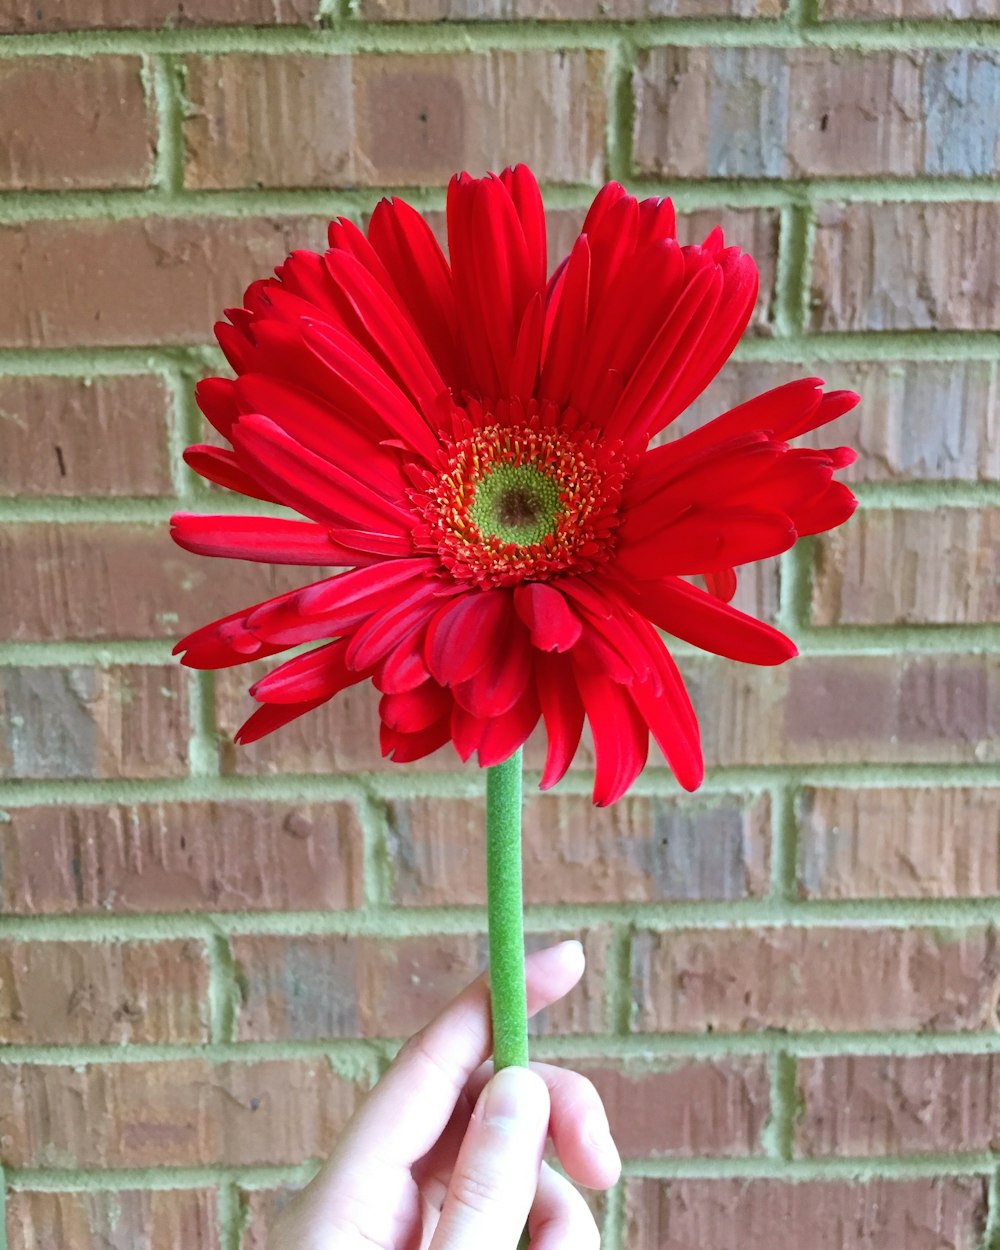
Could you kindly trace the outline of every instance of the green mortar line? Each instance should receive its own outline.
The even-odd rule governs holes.
[[[212,27],[9,35],[0,38],[0,56],[178,53],[213,54],[231,52],[321,54],[352,52],[472,52],[496,50],[540,50],[610,47],[625,30],[638,46],[815,47],[901,50],[1000,46],[1000,24],[986,21],[921,21],[831,22],[803,28],[777,19],[748,21],[740,18],[674,18],[666,20],[533,21],[520,23],[506,21],[410,23],[344,23],[335,29],[291,27]]]
[[[219,1185],[217,1192],[217,1213],[220,1250],[241,1250],[244,1218],[244,1208],[237,1185],[230,1180]]]
[[[216,934],[207,942],[207,953],[209,969],[208,999],[210,1036],[212,1044],[222,1045],[236,1042],[236,1021],[239,1001],[238,974],[230,943],[224,934]]]
[[[376,909],[391,902],[393,879],[393,868],[389,842],[390,828],[386,802],[365,792],[355,803],[355,810],[363,835],[363,855],[364,909],[376,914]]]
[[[1000,1164],[994,1170],[989,1180],[988,1193],[987,1218],[984,1230],[983,1250],[1000,1250]]]
[[[364,1040],[349,1039],[325,1039],[313,1042],[234,1042],[199,1044],[144,1044],[72,1046],[5,1046],[0,1053],[0,1065],[25,1065],[55,1067],[77,1067],[97,1065],[168,1064],[198,1061],[213,1065],[254,1064],[269,1061],[325,1061],[335,1073],[347,1079],[368,1085],[390,1044],[384,1039]]]
[[[966,481],[942,481],[914,481],[854,483],[852,488],[866,510],[901,508],[971,508],[994,507],[1000,505],[1000,480]]]
[[[7,1203],[7,1184],[5,1170],[0,1164],[0,1250],[8,1250],[7,1227],[7,1219],[6,1215]]]
[[[795,1150],[795,1125],[801,1109],[796,1058],[786,1050],[778,1050],[770,1055],[768,1064],[771,1105],[770,1115],[762,1136],[762,1145],[768,1157],[778,1160],[792,1161]]]
[[[777,626],[790,635],[797,637],[798,632],[808,620],[808,605],[811,594],[811,576],[812,552],[808,545],[809,539],[802,539],[780,556],[779,571],[779,600],[776,617]],[[803,619],[803,606],[806,614]]]
[[[11,1190],[47,1193],[100,1193],[134,1189],[165,1191],[188,1189],[213,1188],[229,1183],[247,1187],[264,1189],[283,1185],[301,1185],[308,1182],[318,1167],[319,1160],[312,1160],[301,1164],[246,1167],[236,1165],[136,1168],[78,1169],[21,1168],[8,1170],[8,1185]]]
[[[677,931],[758,927],[903,929],[917,927],[954,931],[1000,923],[1000,898],[974,899],[883,899],[795,901],[763,899],[722,901],[687,901],[647,903],[585,903],[526,907],[526,932],[543,934],[617,925],[662,933]],[[486,908],[461,906],[430,908],[389,907],[351,911],[298,911],[122,915],[0,916],[0,937],[30,941],[94,941],[194,939],[209,940],[217,934],[287,937],[326,936],[376,937],[387,940],[486,933]]]
[[[635,65],[635,48],[626,36],[614,41],[609,50],[608,63],[609,88],[608,96],[607,145],[607,178],[629,184],[632,172],[632,143],[634,112],[634,103],[632,82]]]
[[[943,1176],[987,1175],[992,1173],[996,1157],[989,1152],[933,1153],[909,1157],[854,1157],[782,1161],[761,1157],[625,1160],[622,1175],[629,1177],[669,1180],[690,1179],[770,1179],[794,1182],[933,1179]]]
[[[172,367],[179,366],[217,368],[224,361],[218,348],[208,344],[183,347],[128,347],[0,348],[0,376],[24,377],[47,376],[93,378],[143,375],[151,373],[168,379]]]
[[[602,1231],[601,1250],[626,1250],[626,1219],[625,1186],[623,1182],[619,1182],[611,1190],[607,1191],[605,1213]]]
[[[197,778],[218,776],[220,771],[219,754],[219,738],[215,721],[215,673],[208,671],[188,670],[188,711],[191,728],[191,734],[188,745],[188,759],[190,775]]]
[[[609,1031],[615,1035],[628,1036],[632,1029],[632,927],[619,926],[615,931],[609,944],[605,977],[606,1018]]]
[[[977,625],[963,626],[933,625],[916,627],[911,626],[889,627],[885,626],[799,627],[793,632],[802,656],[886,656],[897,655],[908,659],[912,656],[953,654],[958,658],[980,654],[995,654],[1000,648],[1000,625]]]
[[[52,642],[0,644],[0,666],[33,667],[92,664],[105,668],[115,664],[157,665],[170,663],[169,653],[172,643],[168,640],[147,640],[128,642]]]
[[[776,333],[782,338],[794,338],[802,334],[807,323],[807,288],[810,276],[810,256],[814,232],[814,214],[811,206],[791,204],[780,209],[779,228],[779,240],[775,296],[773,314]]]
[[[797,902],[799,890],[797,871],[798,845],[798,820],[795,808],[797,792],[787,787],[775,787],[770,794],[771,814],[771,831],[770,898],[773,903],[780,905]]]
[[[157,56],[153,58],[151,76],[157,124],[157,136],[154,179],[155,185],[161,192],[170,194],[183,191],[184,159],[184,148],[182,126],[183,121],[179,80],[180,66],[171,57]]]

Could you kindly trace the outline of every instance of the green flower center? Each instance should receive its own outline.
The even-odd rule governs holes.
[[[531,465],[514,465],[501,463],[491,467],[475,484],[473,500],[468,515],[484,537],[495,537],[506,543],[528,547],[541,542],[547,535],[555,533],[558,519],[561,512],[560,491],[557,483]]]

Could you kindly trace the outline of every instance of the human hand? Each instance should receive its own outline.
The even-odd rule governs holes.
[[[600,1238],[589,1209],[575,1187],[541,1160],[548,1136],[567,1174],[585,1187],[607,1189],[619,1179],[620,1162],[597,1091],[582,1075],[541,1063],[492,1075],[488,980],[485,975],[473,983],[430,1024],[410,1039],[354,1116],[319,1175],[281,1212],[270,1234],[268,1250],[514,1250],[527,1219],[533,1250],[598,1250]],[[529,1016],[564,996],[580,980],[585,962],[579,942],[565,942],[527,957],[526,972]]]

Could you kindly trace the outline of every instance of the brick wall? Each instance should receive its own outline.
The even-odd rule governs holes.
[[[862,453],[851,475],[865,507],[850,525],[757,572],[744,601],[797,636],[804,656],[781,670],[751,670],[689,653],[683,659],[705,730],[710,776],[701,794],[684,800],[656,766],[614,810],[589,806],[585,759],[553,796],[529,798],[525,829],[531,942],[581,934],[591,956],[587,983],[539,1025],[535,1052],[587,1070],[606,1094],[627,1177],[599,1206],[608,1250],[858,1250],[1000,1250],[1000,665],[1000,278],[1000,9],[996,0],[217,0],[4,0],[0,5],[0,274],[0,704],[0,1156],[7,1185],[7,1249],[263,1250],[266,1218],[321,1153],[399,1040],[465,980],[484,957],[480,780],[442,757],[403,771],[379,763],[370,691],[357,691],[254,748],[235,751],[229,735],[246,713],[245,673],[193,675],[170,664],[169,642],[201,621],[287,585],[287,571],[203,562],[168,545],[163,524],[173,507],[204,508],[211,496],[179,463],[179,448],[199,434],[191,383],[216,360],[209,329],[216,313],[293,246],[318,245],[328,215],[363,213],[387,187],[439,211],[448,173],[527,159],[542,178],[563,243],[604,176],[675,197],[691,232],[720,220],[759,257],[765,284],[752,334],[696,416],[811,371],[864,394],[842,435]]]

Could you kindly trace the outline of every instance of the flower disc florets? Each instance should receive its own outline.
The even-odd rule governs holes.
[[[515,400],[484,406],[472,401],[456,422],[455,438],[443,442],[439,472],[424,474],[424,488],[411,496],[424,523],[414,536],[419,549],[437,552],[454,577],[483,586],[513,585],[526,580],[543,580],[569,570],[581,573],[591,570],[609,556],[627,467],[619,442],[599,442],[597,432],[581,425],[573,412],[560,413],[554,404],[523,403]]]

